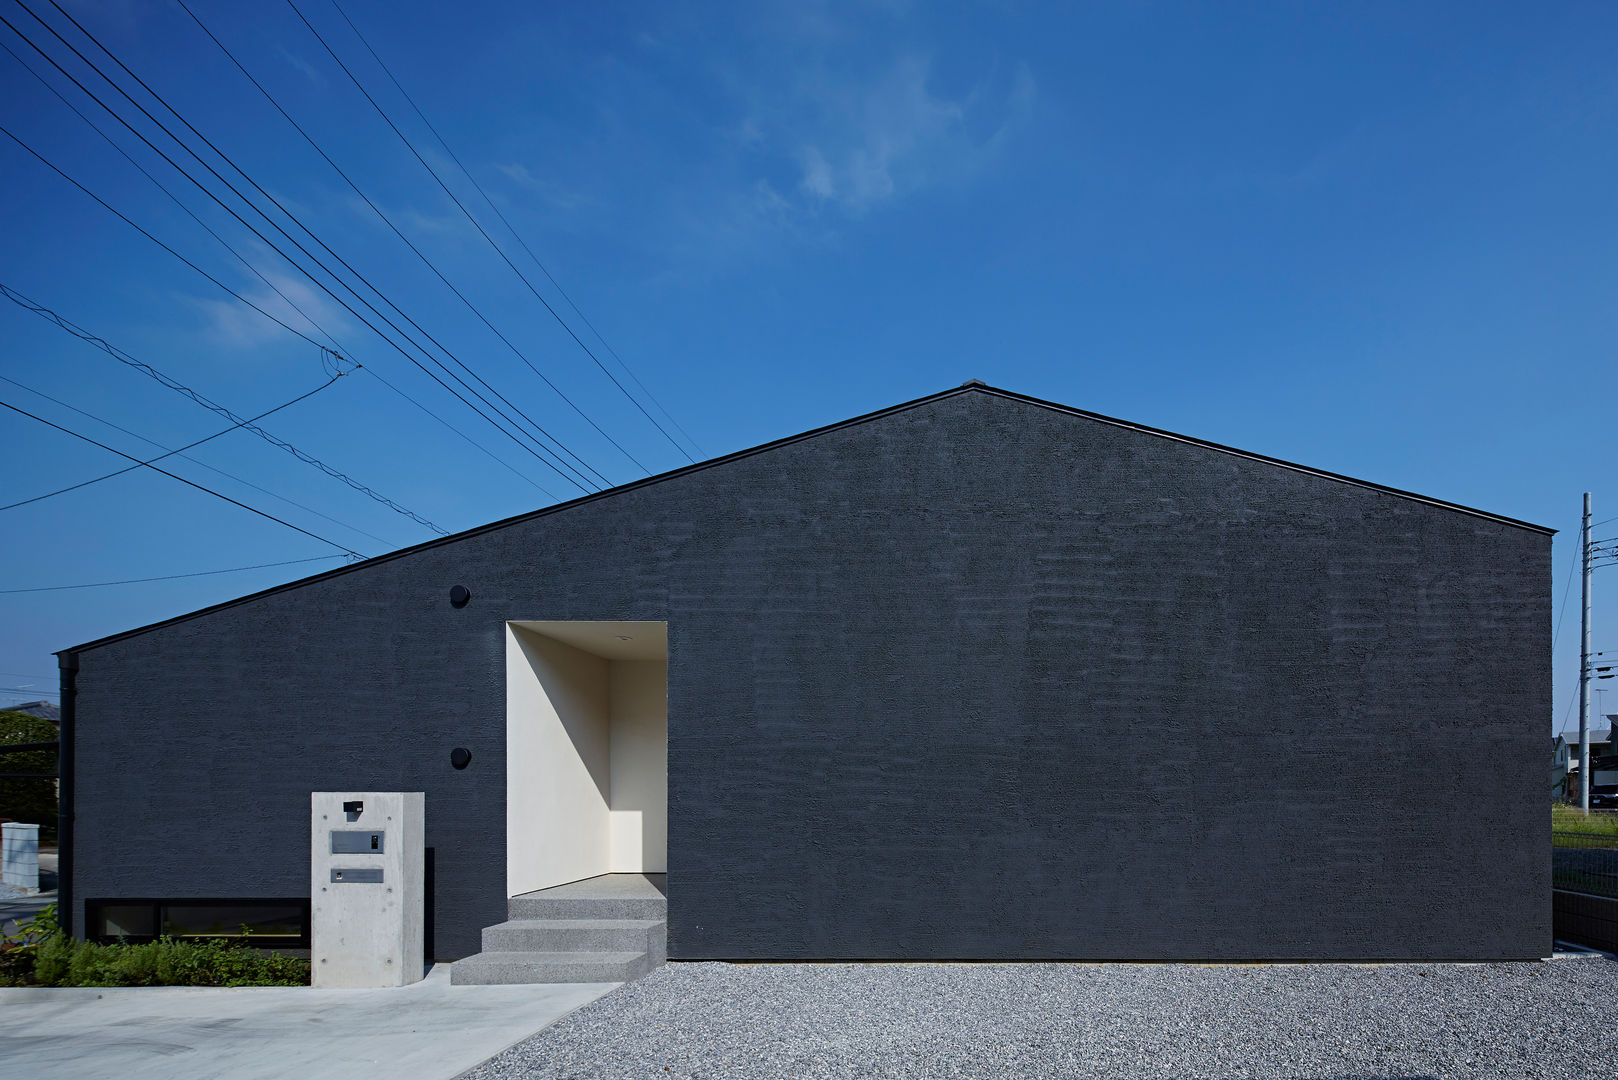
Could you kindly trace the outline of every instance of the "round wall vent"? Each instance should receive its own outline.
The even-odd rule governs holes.
[[[451,588],[450,593],[450,601],[453,607],[460,608],[466,606],[472,597],[469,589],[463,585],[456,585]]]

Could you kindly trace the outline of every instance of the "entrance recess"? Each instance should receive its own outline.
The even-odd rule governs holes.
[[[662,874],[667,871],[667,625],[662,622],[521,621],[507,623],[507,895],[514,896],[608,873]]]

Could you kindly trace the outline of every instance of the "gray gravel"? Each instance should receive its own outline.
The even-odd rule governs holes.
[[[1611,1025],[1618,1016],[1618,962],[1596,955],[1537,963],[1470,965],[1294,965],[1209,967],[1192,965],[744,965],[678,962],[611,994],[464,1075],[474,1078],[715,1077],[1095,1077],[1109,1080],[1263,1078],[1326,1080],[1425,1080],[1429,1078],[1582,1078],[1618,1076]]]

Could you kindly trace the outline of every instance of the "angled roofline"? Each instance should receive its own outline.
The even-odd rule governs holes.
[[[1470,507],[1152,427],[1099,414],[988,385],[974,379],[956,387],[751,447],[485,524],[275,586],[57,651],[58,656],[83,652],[368,567],[570,509],[591,502],[691,474],[968,393],[982,393],[1083,418],[1127,430],[1143,433],[1350,485],[1546,535],[1554,535],[1557,530]]]

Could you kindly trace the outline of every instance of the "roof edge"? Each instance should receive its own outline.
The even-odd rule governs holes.
[[[1144,425],[994,387],[984,387],[985,392],[1111,425],[1184,443],[1322,478],[1363,488],[1448,510],[1547,535],[1555,535],[1558,529],[1377,483],[1202,439]]]
[[[83,652],[368,567],[570,509],[588,503],[694,473],[968,393],[983,393],[1083,418],[1374,491],[1546,535],[1555,535],[1555,529],[1379,484],[1077,408],[988,385],[974,378],[959,386],[713,458],[491,522],[281,584],[56,651],[58,656]]]

